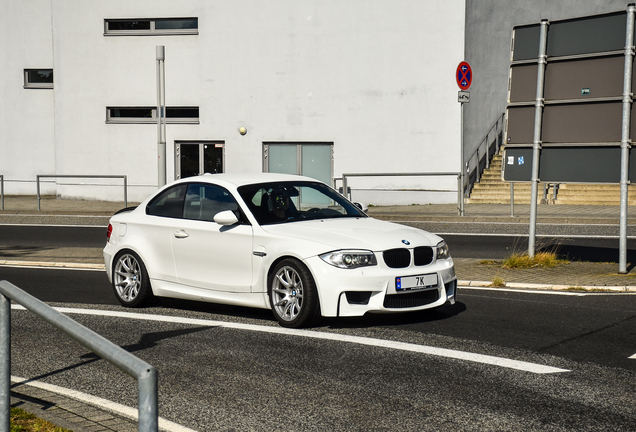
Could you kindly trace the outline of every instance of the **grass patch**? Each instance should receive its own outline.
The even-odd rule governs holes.
[[[56,426],[49,422],[38,418],[34,415],[27,412],[19,408],[11,408],[10,414],[11,432],[70,432],[69,430]]]
[[[505,282],[501,276],[497,275],[498,276],[493,277],[491,285],[491,287],[504,287],[506,286]]]
[[[572,286],[574,287],[569,287],[565,289],[565,291],[576,292],[615,292],[614,290],[599,288],[587,288],[576,286]]]
[[[479,262],[479,265],[500,265],[501,263],[500,261],[492,260],[483,260]]]
[[[538,267],[555,267],[559,265],[568,263],[570,261],[559,259],[556,252],[538,252],[532,258],[526,253],[518,254],[520,253],[515,253],[502,261],[503,268],[516,269],[522,269]]]

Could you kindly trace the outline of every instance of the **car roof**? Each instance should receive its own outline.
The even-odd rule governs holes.
[[[196,182],[232,185],[236,187],[252,184],[272,182],[283,181],[317,181],[317,180],[304,176],[273,173],[229,173],[211,174],[207,173],[202,175],[184,178],[177,182]]]

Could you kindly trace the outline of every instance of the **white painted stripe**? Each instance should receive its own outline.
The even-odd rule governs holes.
[[[413,352],[480,363],[492,365],[540,374],[570,372],[570,370],[562,369],[521,361],[492,356],[434,347],[386,340],[305,330],[289,329],[277,326],[266,326],[188,318],[159,315],[89,309],[69,308],[54,308],[61,313],[116,317],[151,321],[168,322],[201,326],[226,328],[275,334],[298,336],[331,341],[354,343],[363,345],[387,348]]]
[[[50,384],[39,381],[33,381],[23,378],[11,376],[11,382],[21,385],[27,385],[71,398],[91,405],[96,406],[130,419],[138,421],[138,410],[133,408],[104,399],[81,392]],[[169,432],[196,432],[196,431],[159,417],[158,421],[160,429]]]
[[[636,359],[636,354],[633,355],[627,358],[632,359]]]
[[[0,263],[0,267],[6,268],[37,269],[60,270],[67,270],[92,271],[105,272],[105,266],[103,265],[89,266],[81,267],[81,264],[67,263],[41,262],[26,263],[26,262],[17,263]]]

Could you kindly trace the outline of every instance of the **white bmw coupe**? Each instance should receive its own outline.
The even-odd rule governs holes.
[[[307,177],[276,174],[207,174],[179,180],[165,187],[133,209],[124,209],[111,218],[104,250],[105,268],[119,302],[126,307],[138,307],[148,303],[154,296],[185,299],[271,309],[282,326],[295,328],[309,325],[319,317],[340,317],[361,316],[367,313],[392,313],[436,308],[448,302],[454,305],[457,285],[453,262],[443,238],[425,231],[370,218],[355,205],[327,185]]]

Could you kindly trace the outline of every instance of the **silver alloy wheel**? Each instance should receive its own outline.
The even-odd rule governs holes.
[[[126,302],[131,302],[136,299],[139,294],[142,282],[142,276],[141,267],[136,257],[130,254],[123,254],[118,259],[114,271],[114,286],[119,297]]]
[[[274,278],[272,288],[272,298],[275,311],[282,320],[287,321],[292,321],[298,316],[302,309],[303,305],[303,286],[301,277],[297,270],[290,266],[284,266],[279,269]]]

